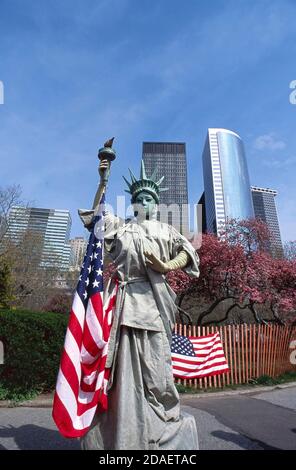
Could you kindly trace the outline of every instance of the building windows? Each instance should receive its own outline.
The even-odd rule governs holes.
[[[166,204],[168,205],[175,204],[179,205],[188,204],[187,171],[185,143],[147,142],[143,142],[143,158],[146,170],[148,176],[150,176],[155,167],[159,168],[156,177],[165,176],[163,183],[163,186],[169,188],[169,190],[160,193],[160,204]],[[188,231],[188,221],[186,216],[187,215],[182,215],[183,219],[179,225],[175,227],[183,232]],[[170,217],[169,222],[175,225],[174,221]],[[183,214],[182,212],[181,206],[179,211]]]
[[[225,220],[225,217],[246,218],[253,216],[253,208],[248,178],[248,172],[245,159],[243,147],[241,140],[235,133],[224,129],[209,129],[203,152],[203,170],[205,194],[206,218],[206,223],[207,227],[215,227],[214,221],[216,216],[210,209],[213,205],[213,200],[215,201],[217,213]]]

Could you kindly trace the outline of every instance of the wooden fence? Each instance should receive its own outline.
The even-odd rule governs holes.
[[[175,332],[181,335],[188,336],[204,336],[219,331],[223,346],[224,351],[230,370],[228,373],[216,376],[197,379],[177,379],[177,383],[196,388],[204,389],[224,387],[230,385],[249,383],[250,380],[265,375],[275,377],[287,371],[296,371],[296,365],[291,364],[290,359],[291,352],[290,345],[291,341],[296,339],[296,327],[292,327],[275,325],[250,325],[245,324],[239,325],[232,325],[216,327],[200,327],[177,324],[175,328]]]

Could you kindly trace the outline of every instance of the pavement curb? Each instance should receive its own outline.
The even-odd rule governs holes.
[[[0,408],[11,408],[20,407],[41,408],[51,408],[53,403],[53,395],[43,396],[45,395],[38,397],[34,399],[20,402],[15,402],[11,400],[6,400],[0,401]]]
[[[244,389],[222,391],[214,392],[186,393],[180,394],[180,398],[181,402],[186,402],[187,397],[189,399],[218,398],[222,398],[226,396],[232,396],[249,394],[253,394],[280,389],[284,389],[296,386],[296,382],[290,382],[290,383],[274,385],[272,386],[255,386]],[[52,408],[53,398],[53,394],[47,395],[41,395],[32,400],[28,400],[23,402],[15,402],[7,400],[0,401],[0,408],[13,408],[17,407],[40,408]]]
[[[245,389],[236,390],[232,390],[213,392],[191,393],[186,393],[180,394],[181,400],[186,400],[186,398],[198,398],[198,399],[214,397],[223,397],[228,396],[261,393],[261,392],[272,391],[278,389],[284,389],[296,386],[296,382],[292,382],[285,384],[279,384],[271,386],[255,386]]]

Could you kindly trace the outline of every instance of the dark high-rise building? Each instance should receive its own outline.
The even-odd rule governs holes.
[[[283,248],[281,238],[276,206],[275,201],[275,196],[277,195],[277,191],[272,189],[253,186],[251,187],[254,209],[256,219],[259,218],[266,223],[269,229],[271,236],[270,244],[269,249],[271,253],[274,257],[283,257]]]
[[[188,233],[188,197],[187,174],[186,151],[185,143],[167,142],[143,142],[143,158],[147,175],[149,178],[157,166],[156,176],[159,178],[164,177],[162,185],[169,189],[160,193],[160,203],[158,219],[172,225],[183,234]]]
[[[243,143],[239,135],[227,129],[211,128],[208,131],[202,157],[203,162],[204,194],[199,203],[202,204],[205,210],[205,221],[206,231],[212,233],[219,235],[219,226],[224,224],[227,219],[246,219],[254,217],[254,213],[250,187],[248,170]]]
[[[198,228],[199,232],[205,233],[207,232],[206,217],[205,195],[205,192],[203,192],[197,204],[197,208],[201,207],[201,216],[199,219],[198,214],[198,210],[197,212],[197,216]]]

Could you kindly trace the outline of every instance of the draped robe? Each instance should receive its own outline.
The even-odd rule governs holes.
[[[90,430],[81,440],[81,448],[86,449],[105,449],[124,450],[129,449],[152,450],[198,450],[198,439],[194,417],[180,412],[179,396],[173,381],[170,346],[177,308],[175,303],[176,295],[166,281],[164,275],[146,267],[144,251],[151,251],[164,262],[174,258],[180,250],[185,250],[190,258],[188,265],[183,269],[189,276],[199,277],[198,257],[190,242],[171,226],[153,219],[140,221],[134,219],[127,223],[108,213],[105,217],[105,256],[116,264],[116,277],[119,283],[107,357],[107,367],[111,367],[111,375],[108,387],[108,411],[96,414]],[[106,286],[104,295],[113,290],[115,279],[111,278]]]

